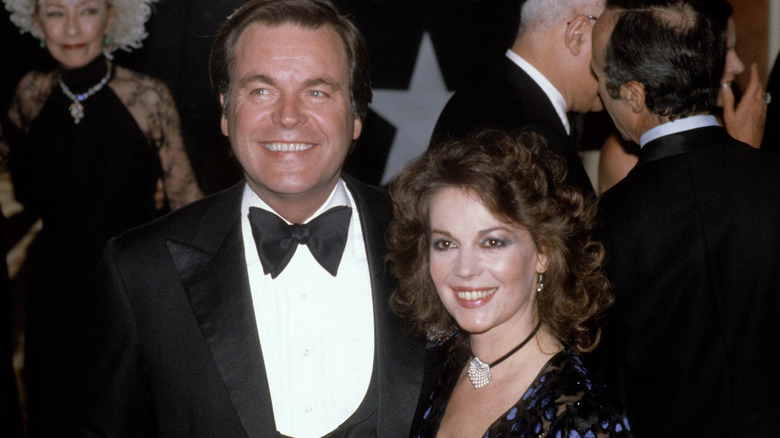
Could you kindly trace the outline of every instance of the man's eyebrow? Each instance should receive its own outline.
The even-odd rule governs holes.
[[[314,87],[324,85],[329,87],[333,89],[339,89],[341,84],[337,81],[334,81],[323,78],[313,78],[305,81],[305,87]]]
[[[256,83],[263,83],[271,85],[274,85],[274,80],[266,75],[258,74],[260,75],[254,75],[241,79],[240,82],[241,86],[245,86],[249,84]]]

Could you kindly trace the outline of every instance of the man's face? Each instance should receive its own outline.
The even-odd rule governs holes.
[[[617,15],[614,11],[606,10],[595,25],[592,34],[592,49],[591,70],[597,79],[598,85],[598,92],[605,108],[610,115],[623,138],[627,140],[632,140],[630,133],[628,121],[628,116],[631,110],[624,100],[612,98],[606,88],[606,79],[604,73],[604,60],[606,47],[617,19]]]
[[[358,138],[362,125],[360,120],[352,116],[350,109],[350,93],[345,51],[339,36],[327,26],[312,30],[289,23],[273,27],[253,23],[243,33],[236,43],[230,103],[221,123],[222,131],[230,140],[234,153],[243,169],[249,186],[272,207],[288,201],[314,202],[315,208],[325,201],[338,180],[343,163],[353,140]]]

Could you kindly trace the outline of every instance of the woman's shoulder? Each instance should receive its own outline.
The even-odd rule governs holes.
[[[624,412],[620,410],[608,395],[605,387],[594,380],[577,355],[565,349],[551,360],[547,379],[548,395],[555,400],[555,415],[551,420],[550,431],[554,437],[557,432],[565,432],[561,436],[622,437],[632,437],[630,427]]]
[[[57,83],[57,76],[55,71],[40,71],[34,70],[25,74],[18,83],[17,85],[9,114],[14,123],[21,127],[27,124],[32,120],[36,118]]]
[[[113,89],[126,104],[140,104],[145,106],[172,103],[172,97],[169,89],[165,83],[161,80],[133,70],[117,65],[115,68],[115,74],[111,84]]]

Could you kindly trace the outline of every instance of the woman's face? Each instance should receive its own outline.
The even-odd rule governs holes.
[[[42,0],[34,17],[36,27],[43,36],[49,53],[61,64],[67,68],[78,68],[86,65],[97,57],[102,51],[105,37],[113,20],[113,8],[104,0]]]
[[[545,272],[547,260],[545,255],[539,253],[528,230],[523,227],[506,223],[496,218],[475,193],[456,187],[448,187],[434,194],[429,207],[430,235],[430,274],[443,304],[462,329],[472,334],[493,333],[516,333],[531,329],[535,322],[534,307],[538,272]]]
[[[721,79],[721,83],[730,83],[741,73],[745,70],[745,67],[735,50],[736,42],[736,30],[734,22],[732,18],[729,18],[727,24],[726,36],[727,40],[727,48],[724,67],[723,75]],[[717,104],[722,107],[722,99],[719,92]]]

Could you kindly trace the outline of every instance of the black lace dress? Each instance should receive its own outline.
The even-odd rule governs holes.
[[[84,116],[77,125],[68,109],[71,102],[58,85],[54,87],[37,117],[30,121],[27,131],[9,132],[6,137],[11,147],[10,166],[16,197],[26,208],[40,215],[43,225],[33,253],[31,282],[27,295],[25,320],[25,375],[29,404],[30,427],[37,435],[60,434],[78,400],[78,382],[85,365],[81,359],[82,340],[94,294],[93,280],[103,248],[109,238],[158,216],[154,198],[162,171],[156,148],[144,134],[121,100],[107,84],[83,102]],[[109,67],[102,55],[85,67],[60,71],[62,79],[74,93],[83,93],[106,76]],[[40,430],[42,424],[53,429]]]
[[[610,403],[601,386],[594,383],[578,357],[568,350],[563,350],[548,361],[520,400],[494,422],[484,434],[482,438],[515,437],[550,437],[561,438],[632,437],[629,426],[625,416]],[[420,430],[411,435],[416,438],[436,437],[450,397],[464,365],[456,363],[451,357],[447,362],[439,382],[430,397],[430,404],[424,415]]]

